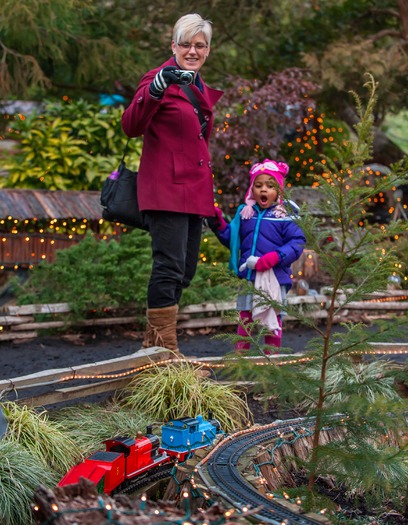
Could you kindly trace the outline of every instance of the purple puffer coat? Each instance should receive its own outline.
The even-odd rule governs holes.
[[[279,262],[274,268],[275,275],[280,285],[285,285],[288,291],[292,285],[291,272],[291,264],[299,258],[303,251],[306,241],[303,231],[294,221],[294,216],[279,217],[279,213],[275,213],[276,205],[263,211],[256,204],[254,208],[255,212],[253,217],[247,220],[240,218],[240,212],[243,206],[239,207],[233,220],[222,232],[218,231],[217,236],[221,243],[231,250],[230,267],[240,278],[255,281],[255,270],[249,270],[239,271],[239,267],[252,255],[260,257],[275,250],[279,255]]]

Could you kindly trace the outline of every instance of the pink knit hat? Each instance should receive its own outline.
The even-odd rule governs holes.
[[[289,170],[289,166],[283,162],[277,162],[266,158],[263,162],[254,164],[249,172],[250,178],[250,184],[245,196],[245,202],[246,206],[240,212],[242,218],[247,219],[251,219],[254,213],[253,206],[256,202],[252,192],[253,184],[257,176],[263,174],[269,175],[275,179],[281,190],[281,196],[284,188],[284,180]]]

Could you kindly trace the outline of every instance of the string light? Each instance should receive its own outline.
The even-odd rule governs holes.
[[[82,379],[111,379],[122,378],[154,367],[166,365],[170,362],[174,363],[179,362],[187,362],[200,368],[209,368],[213,369],[224,368],[229,365],[225,362],[217,363],[209,363],[205,361],[201,361],[197,359],[174,358],[170,357],[169,358],[130,369],[130,370],[118,373],[108,374],[77,374],[75,370],[71,375],[61,378],[61,381],[66,381]],[[266,356],[260,361],[254,360],[251,364],[255,366],[280,366],[301,364],[313,361],[313,358],[304,356],[294,359],[286,359],[279,361],[273,361]],[[362,355],[408,355],[408,349],[367,349],[365,350],[351,351],[347,353],[353,355],[357,354]],[[228,359],[228,363],[241,359],[239,357]]]
[[[0,252],[0,256],[3,263],[2,271],[7,267],[11,267],[15,270],[19,268],[32,268],[34,263],[45,261],[53,262],[56,249],[62,249],[67,248],[67,240],[70,246],[81,241],[88,230],[90,222],[87,218],[81,220],[76,218],[62,219],[55,218],[40,220],[35,217],[31,219],[16,219],[10,215],[5,219],[0,220],[2,226]],[[103,230],[100,235],[106,239],[110,236],[117,235],[128,230],[126,226],[117,224],[113,229],[111,223],[102,219],[96,223],[106,230],[107,235]],[[28,245],[29,258],[22,261],[15,261],[13,254],[17,252],[15,244],[21,242]],[[81,222],[79,228],[77,222]],[[23,253],[27,253],[26,247]]]

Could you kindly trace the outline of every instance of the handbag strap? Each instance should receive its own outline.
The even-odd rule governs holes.
[[[201,131],[204,136],[206,136],[206,132],[208,123],[205,119],[199,102],[193,91],[191,89],[189,85],[181,85],[181,87],[185,94],[189,97],[190,101],[194,107],[197,111],[197,113],[200,123],[201,127]]]
[[[128,151],[129,141],[130,143],[131,138],[129,137],[126,143],[123,154],[121,161],[120,165],[121,164],[123,164]]]

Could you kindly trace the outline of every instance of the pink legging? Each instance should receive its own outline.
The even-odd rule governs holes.
[[[241,321],[238,325],[237,330],[237,334],[244,337],[247,337],[251,335],[250,330],[245,328],[246,324],[253,322],[252,313],[251,311],[240,311],[239,316]],[[277,334],[273,333],[266,335],[264,339],[265,345],[272,346],[277,348],[281,348],[282,332],[282,322],[281,317],[282,316],[278,315],[278,321],[281,328],[280,329]],[[250,347],[250,343],[246,341],[238,341],[235,345],[235,350],[248,350]],[[267,350],[265,353],[269,353]]]

